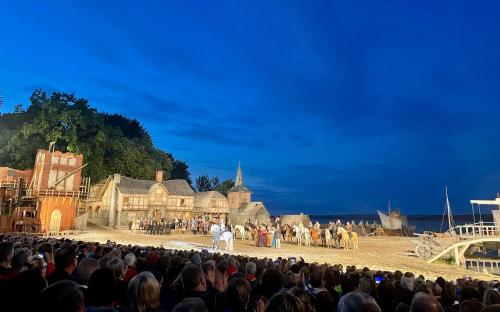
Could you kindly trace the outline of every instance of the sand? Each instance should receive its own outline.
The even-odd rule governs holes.
[[[495,279],[491,276],[467,270],[462,267],[444,263],[427,264],[423,259],[411,255],[412,246],[411,242],[412,238],[402,237],[389,237],[360,237],[359,250],[344,250],[328,249],[324,247],[306,247],[293,244],[282,244],[282,249],[262,248],[256,247],[253,241],[237,239],[234,244],[234,250],[231,254],[239,254],[257,257],[303,257],[305,261],[332,264],[340,263],[344,265],[355,265],[360,268],[367,267],[373,270],[386,270],[390,271],[399,270],[404,272],[409,271],[418,275],[422,274],[426,278],[434,279],[438,276],[442,276],[446,279],[454,279],[466,276],[476,278],[488,280]],[[190,234],[150,235],[123,230],[116,230],[93,224],[89,224],[88,231],[69,238],[86,241],[95,241],[103,243],[110,240],[120,244],[127,244],[147,246],[161,246],[172,249],[199,250],[211,248],[211,237],[207,236]],[[224,248],[224,243],[221,243],[221,248]]]

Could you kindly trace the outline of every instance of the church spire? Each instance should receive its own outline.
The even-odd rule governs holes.
[[[235,182],[235,186],[243,186],[243,180],[242,175],[241,166],[240,162],[238,162],[238,166],[236,178]]]

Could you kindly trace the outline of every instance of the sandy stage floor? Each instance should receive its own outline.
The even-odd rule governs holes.
[[[308,262],[330,263],[331,264],[340,263],[344,265],[355,265],[359,267],[368,267],[373,270],[393,270],[410,271],[416,274],[422,274],[427,278],[433,278],[440,276],[451,279],[467,276],[490,280],[492,277],[466,270],[460,267],[442,263],[428,264],[423,260],[409,254],[412,249],[411,238],[399,237],[360,237],[359,250],[343,250],[329,249],[322,247],[307,247],[288,244],[282,244],[282,249],[260,248],[256,247],[253,242],[236,239],[233,254],[240,254],[258,257],[302,257]],[[122,230],[115,230],[104,227],[89,224],[88,231],[77,236],[77,240],[105,242],[109,240],[122,244],[126,244],[150,246],[162,246],[166,248],[194,250],[209,249],[212,237],[188,234],[174,234],[159,236],[148,235]],[[222,248],[225,243],[221,243]]]

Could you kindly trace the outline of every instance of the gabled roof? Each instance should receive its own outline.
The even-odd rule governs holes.
[[[265,214],[269,215],[269,213],[262,202],[249,202],[251,203],[246,203],[244,204],[238,209],[237,214],[244,215],[249,215],[253,216],[257,214],[261,209],[265,212]]]
[[[195,199],[197,200],[217,198],[220,199],[226,199],[226,197],[220,193],[216,191],[207,191],[205,192],[199,192],[195,194]]]
[[[152,186],[157,183],[156,181],[135,179],[123,176],[121,176],[118,184],[117,182],[117,186],[120,192],[127,194],[148,194],[151,187]],[[180,179],[174,180],[167,180],[162,182],[162,185],[164,185],[170,195],[193,196],[194,192],[188,183],[184,180]]]
[[[155,181],[143,180],[130,178],[128,177],[122,176],[121,175],[120,180],[117,184],[118,189],[123,193],[128,194],[145,194],[149,193],[149,190],[152,185],[156,183]]]
[[[176,179],[172,180],[167,180],[162,182],[162,183],[167,189],[169,193],[169,194],[173,195],[188,196],[193,196],[196,194],[195,193],[191,187],[186,181],[187,180],[179,179]]]

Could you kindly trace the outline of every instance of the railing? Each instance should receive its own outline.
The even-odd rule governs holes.
[[[488,237],[496,237],[500,236],[500,226],[495,225],[493,222],[485,222],[483,223],[479,223],[462,225],[454,227],[454,231],[458,234],[458,236],[462,238],[467,238]]]
[[[48,189],[46,190],[39,191],[37,192],[33,192],[37,195],[43,197],[71,197],[84,198],[88,197],[86,192],[78,191],[71,191],[52,189]]]

